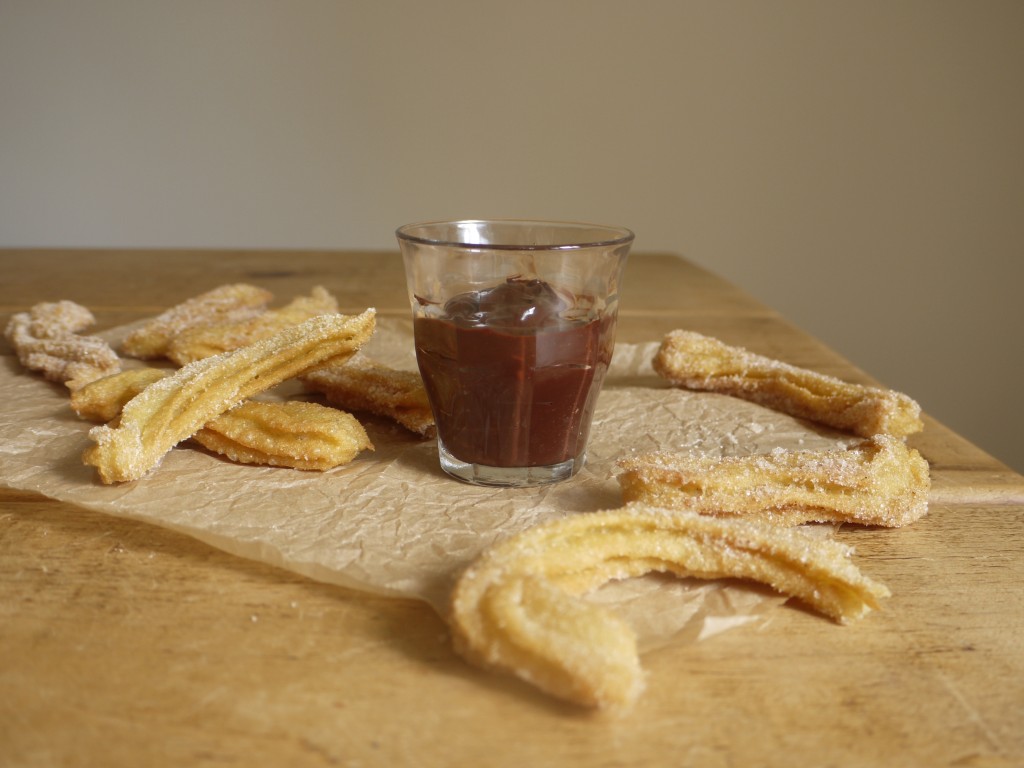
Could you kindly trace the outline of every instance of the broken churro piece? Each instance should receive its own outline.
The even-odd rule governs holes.
[[[718,518],[633,504],[619,509],[567,517],[532,527],[486,550],[459,578],[452,595],[450,619],[456,649],[471,662],[508,671],[552,694],[586,706],[622,709],[633,703],[643,688],[643,677],[632,629],[605,609],[578,597],[610,581],[657,571],[704,579],[737,578],[754,580],[801,600],[818,611],[842,623],[861,616],[890,594],[886,587],[864,576],[850,560],[851,550],[835,540],[823,539],[798,528],[785,528],[738,519]]]
[[[187,300],[171,308],[150,320],[130,334],[121,345],[121,351],[128,356],[143,359],[157,358],[165,355],[169,344],[176,337],[192,328],[213,324],[230,322],[252,317],[263,311],[274,296],[267,290],[243,283],[221,286]]]
[[[374,448],[364,428],[351,414],[328,406],[300,401],[276,402],[247,401],[236,408],[215,418],[192,437],[199,444],[236,462],[321,471],[351,462],[361,451]]]
[[[235,321],[202,324],[182,331],[171,339],[165,352],[166,356],[177,364],[182,365],[244,346],[269,337],[286,328],[320,315],[336,313],[338,308],[335,298],[320,285],[312,289],[311,296],[298,297],[279,309],[268,310],[257,315]]]
[[[251,396],[325,363],[349,358],[370,338],[375,326],[375,310],[369,309],[357,316],[323,315],[286,329],[272,337],[234,351],[195,362],[150,385],[124,406],[118,426],[96,426],[88,434],[96,444],[85,452],[84,461],[96,467],[103,483],[125,482],[139,478],[158,464],[166,452],[179,442],[193,435],[208,422]]]
[[[77,333],[95,324],[95,318],[88,309],[70,300],[37,304],[27,312],[17,313],[11,317],[5,329],[5,335],[12,345],[22,365],[29,369],[41,372],[48,380],[65,384],[73,390],[91,381],[120,370],[121,363],[115,351],[101,337]]]
[[[782,525],[793,525],[809,522],[848,522],[897,528],[912,523],[926,514],[930,482],[928,465],[918,451],[908,448],[901,439],[880,434],[847,450],[785,452],[781,448],[764,455],[719,458],[663,453],[644,454],[619,460],[618,465],[626,471],[618,476],[625,502],[639,501],[653,506],[689,510],[712,515],[735,515]]]
[[[330,403],[346,410],[363,411],[392,419],[407,429],[426,437],[434,435],[434,419],[421,377],[417,372],[399,370],[357,356],[344,364],[321,367],[301,377],[307,389],[324,394]]]
[[[777,361],[693,332],[678,330],[666,335],[653,361],[655,371],[674,385],[735,396],[801,418],[866,437],[881,433],[901,437],[918,432],[923,428],[919,405],[906,395],[890,390],[845,382],[839,379]]]

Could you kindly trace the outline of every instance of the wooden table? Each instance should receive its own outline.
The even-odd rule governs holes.
[[[518,683],[468,667],[450,648],[444,623],[422,603],[369,597],[229,555],[167,530],[91,512],[25,492],[0,489],[0,765],[409,765],[622,766],[873,765],[986,767],[1024,765],[1024,478],[929,417],[925,431],[910,441],[930,461],[935,487],[929,516],[899,532],[843,528],[838,537],[856,545],[860,567],[893,590],[883,610],[848,628],[788,605],[775,609],[767,622],[643,656],[651,681],[635,712],[616,720],[580,713]],[[69,298],[91,308],[104,328],[137,319],[221,283],[249,280],[288,298],[323,283],[348,311],[375,305],[383,316],[407,314],[401,263],[395,253],[10,251],[0,252],[0,320],[39,301]],[[627,272],[619,340],[651,341],[672,328],[685,327],[856,382],[870,376],[723,280],[669,254],[635,255]]]

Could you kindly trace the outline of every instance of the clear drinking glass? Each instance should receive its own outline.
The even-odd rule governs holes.
[[[577,223],[512,220],[467,220],[411,224],[399,228],[396,233],[403,254],[412,309],[417,360],[436,421],[441,468],[450,474],[469,483],[504,486],[534,485],[568,479],[583,466],[596,399],[612,356],[621,278],[634,237],[628,229]]]

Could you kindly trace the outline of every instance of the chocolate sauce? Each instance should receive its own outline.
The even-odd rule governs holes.
[[[449,452],[462,462],[497,467],[547,466],[582,457],[597,397],[612,354],[614,316],[593,314],[588,297],[575,297],[561,293],[542,280],[513,278],[486,290],[461,294],[450,299],[436,316],[418,317],[413,327],[420,370],[432,404],[440,438]]]

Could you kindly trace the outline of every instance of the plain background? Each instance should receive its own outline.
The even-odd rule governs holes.
[[[636,250],[676,252],[732,280],[1002,460],[1024,471],[1020,396],[1024,214],[1024,1],[701,2],[419,1],[0,0],[0,246],[202,247],[396,249],[392,230],[408,220],[532,216],[628,225],[637,233]]]

